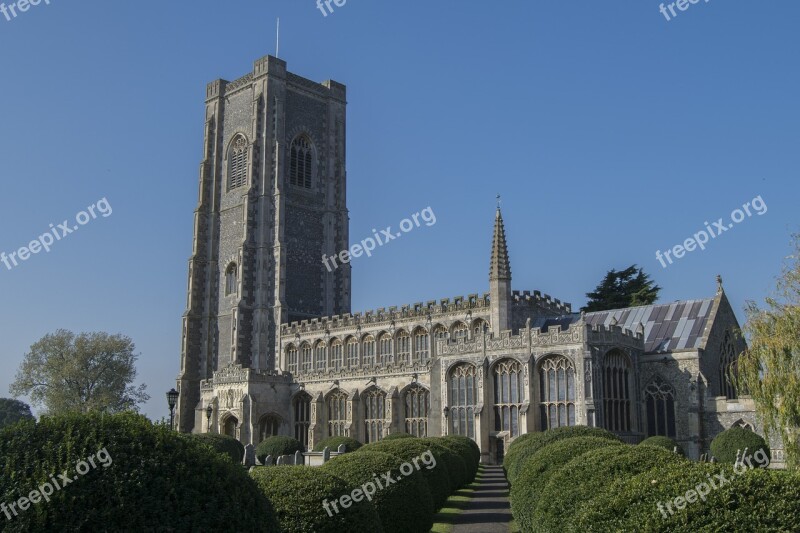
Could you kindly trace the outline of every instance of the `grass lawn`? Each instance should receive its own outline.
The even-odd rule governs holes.
[[[470,485],[457,491],[449,497],[445,504],[434,517],[434,524],[431,533],[448,533],[452,530],[456,516],[466,508],[474,493],[474,488],[479,482],[483,476],[483,465],[480,465],[475,481]]]

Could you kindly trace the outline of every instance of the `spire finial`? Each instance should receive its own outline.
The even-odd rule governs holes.
[[[719,294],[723,292],[723,281],[722,276],[718,274],[716,277],[717,285],[717,294]]]
[[[501,195],[499,194],[498,193],[496,197],[497,203],[497,209],[500,210],[501,206]]]

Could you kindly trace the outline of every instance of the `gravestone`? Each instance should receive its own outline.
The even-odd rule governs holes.
[[[304,465],[304,458],[302,452],[298,451],[296,451],[294,457],[294,465]]]
[[[347,452],[345,444],[340,444],[338,448],[338,453],[343,454]]]
[[[251,444],[245,445],[245,451],[243,460],[243,464],[247,467],[253,467],[256,463],[255,446]]]
[[[325,463],[329,461],[330,459],[330,448],[326,446],[323,450],[323,463]]]

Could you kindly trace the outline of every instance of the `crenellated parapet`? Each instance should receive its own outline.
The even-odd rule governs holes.
[[[571,303],[562,302],[558,299],[553,298],[549,295],[541,293],[540,291],[535,290],[533,291],[512,291],[512,305],[516,307],[542,308],[558,315],[563,315],[572,314]]]
[[[429,301],[425,303],[419,302],[398,307],[380,308],[373,310],[352,314],[338,315],[294,322],[281,326],[281,336],[300,335],[317,332],[334,334],[338,331],[356,328],[374,327],[375,328],[396,326],[398,322],[408,322],[421,321],[433,323],[454,319],[454,315],[465,314],[472,311],[484,311],[489,312],[490,303],[488,294],[472,294],[465,296]]]
[[[213,390],[214,385],[247,383],[258,382],[269,382],[276,383],[291,384],[292,378],[290,374],[275,370],[262,370],[245,367],[241,365],[229,365],[213,373],[213,379],[201,380],[201,389],[206,390]]]
[[[587,327],[588,336],[587,343],[594,345],[605,345],[625,347],[640,350],[644,350],[644,331],[642,327],[638,328],[638,331],[632,331],[617,325],[610,325],[608,326],[598,325],[594,327]]]

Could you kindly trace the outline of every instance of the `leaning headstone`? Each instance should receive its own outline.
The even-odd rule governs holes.
[[[304,458],[302,452],[298,451],[296,451],[294,457],[294,465],[303,465],[304,463]]]
[[[245,446],[245,451],[244,455],[243,464],[247,467],[253,467],[256,463],[255,448],[253,444],[249,444]]]
[[[330,448],[326,446],[323,450],[323,463],[327,463],[330,459]]]
[[[276,465],[280,466],[284,464],[284,456],[279,456],[277,460]]]
[[[264,461],[264,465],[267,466],[272,466],[273,464],[273,459],[272,455],[268,455],[265,459]]]
[[[338,448],[338,453],[342,454],[346,453],[346,445],[344,444],[340,444]]]

